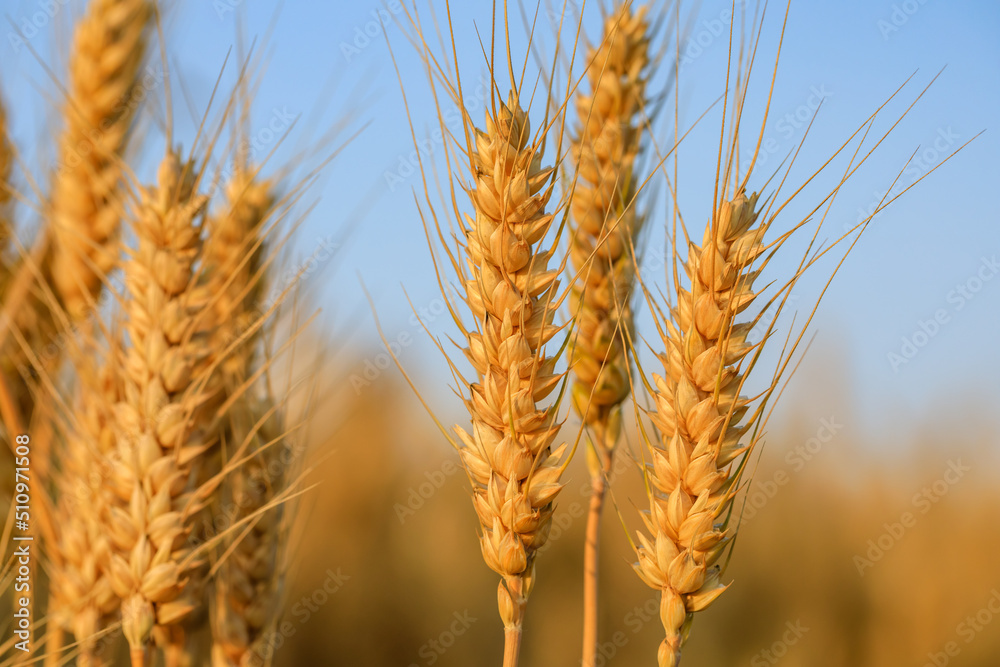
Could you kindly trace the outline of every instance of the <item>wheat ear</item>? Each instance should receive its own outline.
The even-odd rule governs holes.
[[[122,507],[112,507],[108,522],[115,527],[110,572],[113,589],[121,599],[122,629],[130,647],[133,665],[144,665],[154,629],[161,645],[176,646],[179,625],[200,603],[197,592],[188,588],[188,576],[202,564],[186,542],[193,522],[207,500],[197,482],[200,459],[217,439],[217,427],[210,415],[215,414],[218,391],[209,381],[213,317],[209,316],[210,295],[198,283],[196,266],[201,250],[202,216],[207,199],[194,191],[196,177],[192,167],[170,151],[159,167],[156,186],[141,189],[134,226],[137,246],[125,264],[127,332],[130,344],[125,351],[123,400],[116,406],[116,438],[121,460],[122,486],[131,490]]]
[[[464,285],[464,299],[476,319],[478,331],[469,331],[466,354],[477,372],[478,381],[470,385],[466,404],[472,420],[471,433],[460,427],[454,429],[464,444],[460,455],[474,483],[474,505],[481,523],[481,545],[485,563],[504,578],[498,589],[498,601],[506,636],[504,665],[517,665],[525,606],[534,580],[535,553],[547,540],[566,447],[551,448],[559,429],[555,407],[541,408],[537,405],[556,387],[561,378],[554,370],[555,360],[545,356],[542,345],[556,333],[550,300],[556,287],[556,272],[546,269],[551,252],[538,249],[554,218],[544,210],[552,192],[552,168],[542,168],[540,144],[530,144],[530,122],[513,91],[506,105],[502,103],[486,119],[486,132],[475,130],[475,151],[471,153],[476,175],[470,193],[476,217],[465,216],[464,228],[469,276]]]
[[[145,52],[147,28],[153,13],[149,0],[91,0],[87,13],[77,25],[70,60],[69,83],[64,114],[66,126],[59,140],[59,160],[51,197],[54,238],[53,253],[49,270],[54,287],[68,313],[76,317],[95,299],[105,276],[119,259],[118,233],[122,211],[120,187],[121,171],[119,160],[137,103],[132,95]]]
[[[723,522],[735,496],[734,481],[740,477],[728,465],[746,449],[739,442],[755,420],[744,420],[750,401],[739,394],[747,371],[740,362],[755,347],[746,340],[753,322],[737,323],[737,317],[753,301],[754,261],[764,250],[761,240],[767,225],[757,225],[757,195],[747,197],[741,189],[732,199],[724,200],[712,216],[701,245],[690,243],[685,269],[690,281],[690,291],[678,286],[671,319],[665,322],[663,376],[654,375],[656,409],[649,414],[658,431],[658,441],[652,444],[650,511],[642,514],[648,535],[639,532],[638,562],[634,567],[645,583],[661,592],[660,616],[666,635],[658,654],[660,667],[673,667],[679,663],[681,647],[694,614],[710,605],[726,588],[721,582],[719,560],[728,542],[729,531]]]
[[[640,147],[649,50],[649,30],[645,6],[634,11],[627,2],[606,19],[602,41],[587,54],[590,94],[578,93],[576,99],[579,129],[570,146],[578,174],[570,208],[573,231],[570,246],[571,267],[581,279],[574,284],[569,305],[577,323],[570,352],[575,379],[572,388],[573,405],[585,424],[591,447],[587,451],[592,487],[585,540],[583,666],[594,667],[598,640],[598,566],[601,513],[614,454],[621,430],[621,403],[630,395],[628,344],[633,328],[631,300],[635,271],[632,250],[642,223],[634,204],[637,188],[634,170]]]
[[[208,235],[205,245],[205,278],[211,282],[214,295],[218,326],[217,332],[219,349],[228,349],[238,340],[242,344],[236,345],[220,366],[224,384],[230,388],[239,387],[246,378],[253,361],[252,357],[257,337],[244,334],[253,330],[254,318],[261,316],[258,307],[264,282],[261,273],[264,257],[263,231],[276,204],[275,189],[270,181],[257,177],[253,170],[240,166],[235,169],[232,177],[225,187],[225,211],[220,215],[211,217],[208,222]]]
[[[115,459],[114,406],[121,398],[119,383],[109,365],[100,366],[91,358],[81,354],[74,361],[78,379],[77,403],[72,424],[67,425],[66,443],[56,481],[59,492],[57,515],[63,519],[58,542],[51,547],[49,615],[57,631],[69,630],[78,644],[77,664],[82,667],[100,664],[95,657],[95,636],[108,629],[120,605],[111,585],[108,572],[112,546],[108,528],[103,520],[112,502],[113,493],[108,484],[115,479],[114,467],[121,463]],[[61,648],[58,634],[53,634],[47,664],[60,665],[59,652]]]
[[[12,233],[11,209],[13,152],[5,106],[0,99],[0,303],[6,304],[14,268],[12,258],[8,255],[10,238]],[[0,363],[0,379],[3,383],[3,400],[6,405],[3,412],[4,422],[10,422],[8,428],[14,428],[14,422],[21,419],[19,408],[24,399],[20,390],[20,383],[15,383],[17,368],[17,358],[8,352],[6,344],[0,344],[0,349],[3,353]]]
[[[233,522],[253,521],[225,544],[225,559],[215,574],[212,628],[213,637],[212,664],[218,667],[243,667],[266,655],[265,634],[277,618],[282,581],[275,545],[280,544],[283,506],[270,507],[282,490],[285,482],[284,467],[277,459],[279,448],[273,446],[281,431],[277,413],[268,410],[250,395],[233,405],[225,437],[240,450],[240,465],[227,475],[221,490],[221,501],[237,509]],[[211,278],[226,296],[218,301],[220,331],[228,343],[239,339],[240,343],[221,367],[226,388],[232,392],[246,392],[258,336],[247,334],[260,314],[257,308],[261,291],[262,233],[276,203],[273,185],[240,166],[226,188],[226,211],[212,222],[205,254]]]

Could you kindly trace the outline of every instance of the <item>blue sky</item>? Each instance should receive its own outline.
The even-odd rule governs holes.
[[[765,136],[776,148],[751,182],[753,188],[803,136],[799,120],[821,94],[825,99],[791,179],[823,161],[907,76],[917,73],[875,128],[884,131],[941,68],[942,75],[840,195],[820,236],[827,239],[877,201],[916,149],[917,157],[900,180],[907,185],[979,132],[986,131],[958,155],[877,217],[826,294],[813,328],[816,336],[804,374],[836,373],[849,386],[853,415],[874,429],[895,429],[899,419],[916,419],[941,402],[969,415],[1000,404],[1000,355],[994,342],[1000,318],[1000,268],[991,268],[1000,254],[1000,222],[995,195],[1000,178],[1000,138],[995,127],[1000,91],[1000,6],[992,2],[850,0],[836,3],[794,1],[791,11]],[[204,108],[220,67],[237,34],[236,15],[244,15],[244,33],[263,39],[268,58],[253,117],[262,155],[276,147],[261,130],[290,114],[300,117],[286,144],[277,147],[275,164],[297,159],[338,119],[350,113],[364,130],[324,173],[309,194],[316,207],[304,223],[292,254],[299,261],[314,252],[321,238],[348,235],[339,255],[307,284],[324,309],[323,325],[343,334],[366,353],[376,347],[373,321],[360,289],[358,275],[365,279],[389,338],[406,337],[402,360],[429,382],[446,380],[445,365],[412,322],[403,291],[433,319],[428,325],[437,336],[448,333],[412,192],[420,179],[400,166],[414,150],[384,31],[392,42],[419,135],[432,129],[433,111],[423,67],[397,25],[379,26],[379,12],[403,20],[393,2],[285,2],[274,22],[276,2],[204,0],[179,4],[171,10],[166,27],[172,68],[195,110]],[[681,125],[686,127],[722,93],[727,43],[716,23],[730,3],[706,0],[690,27],[690,61],[680,75]],[[54,87],[28,50],[13,47],[8,38],[0,48],[4,74],[2,85],[23,150],[53,125]],[[681,148],[681,207],[693,227],[702,225],[707,214],[719,119],[717,112]],[[58,69],[70,22],[80,3],[3,0],[0,6],[15,24],[52,13],[29,43]],[[460,61],[469,81],[481,72],[482,58],[474,29],[488,35],[492,3],[480,0],[453,7]],[[783,8],[772,2],[746,112],[760,126]],[[663,251],[663,196],[650,221],[649,256]],[[175,91],[179,137],[189,146],[193,126],[182,94]],[[788,220],[831,188],[834,172],[803,193],[800,209],[790,208]],[[829,266],[824,264],[801,285],[799,305],[808,306]],[[592,35],[601,27],[593,2],[585,13],[585,30]],[[514,52],[524,54],[525,41],[514,9]],[[895,365],[889,355],[910,352],[903,341],[912,343],[915,356]],[[660,143],[668,141],[670,124],[659,123]],[[300,175],[317,163],[314,155],[300,164]],[[663,275],[651,269],[646,279],[663,285]],[[550,52],[553,36],[544,31],[539,38]],[[386,173],[401,175],[403,183],[387,184]],[[654,332],[645,315],[638,326],[646,333]],[[775,276],[792,265],[778,263]]]

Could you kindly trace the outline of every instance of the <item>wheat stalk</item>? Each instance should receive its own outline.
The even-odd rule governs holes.
[[[503,666],[516,667],[519,661],[525,609],[534,584],[536,555],[548,538],[561,476],[576,449],[556,442],[561,425],[558,413],[562,395],[553,404],[542,404],[551,392],[564,384],[565,375],[555,370],[562,346],[556,354],[547,354],[546,345],[560,329],[553,317],[566,295],[558,290],[558,276],[565,268],[565,259],[555,269],[549,268],[555,250],[542,248],[557,216],[563,216],[550,240],[555,245],[565,225],[564,201],[545,212],[554,190],[554,168],[542,166],[545,143],[553,134],[557,161],[561,155],[566,103],[547,100],[545,118],[533,138],[529,118],[520,98],[525,73],[514,69],[505,1],[503,38],[499,38],[495,12],[492,38],[505,49],[510,91],[506,103],[500,97],[493,54],[488,56],[489,75],[484,82],[485,130],[473,126],[454,47],[450,58],[437,59],[424,39],[425,31],[416,12],[406,12],[414,32],[407,37],[420,52],[434,95],[439,127],[449,146],[446,154],[449,195],[440,194],[449,211],[450,228],[446,231],[428,183],[439,179],[420,159],[426,212],[421,210],[439,285],[463,339],[463,352],[476,374],[467,379],[439,343],[438,348],[448,361],[471,420],[471,428],[454,425],[455,439],[436,417],[439,428],[459,453],[473,489],[472,502],[480,522],[480,546],[485,563],[502,577],[496,594],[505,636]],[[474,326],[468,326],[444,281],[444,266],[427,219],[432,217],[438,243],[458,281],[457,298],[472,315]],[[446,126],[446,114],[438,97],[438,84],[461,112],[464,143]],[[383,340],[408,382],[434,417],[430,409],[383,335]],[[463,213],[457,203],[459,186],[469,196],[474,214]],[[470,184],[456,185],[461,162],[467,161]],[[415,147],[419,145],[411,118],[410,128]],[[554,71],[560,53],[558,48],[551,65]],[[449,12],[448,27],[455,34]]]
[[[577,93],[576,104],[580,130],[570,146],[578,174],[569,211],[574,227],[569,250],[571,265],[581,279],[573,284],[570,305],[576,325],[570,354],[575,378],[572,388],[573,405],[585,424],[592,448],[587,449],[592,488],[585,541],[583,666],[594,667],[598,638],[598,563],[601,513],[614,454],[621,430],[621,404],[630,394],[629,361],[626,346],[633,329],[631,294],[635,274],[632,249],[642,221],[633,203],[638,189],[634,172],[642,135],[644,99],[649,58],[649,29],[645,6],[634,11],[627,2],[606,19],[602,41],[587,54],[590,94]]]
[[[121,602],[123,632],[129,644],[134,665],[145,665],[148,646],[156,629],[158,644],[175,648],[182,645],[180,624],[199,604],[198,586],[188,586],[189,579],[201,564],[186,542],[196,515],[206,504],[206,490],[198,486],[200,458],[215,444],[218,429],[212,418],[220,393],[210,377],[214,317],[209,317],[209,293],[197,285],[196,263],[201,251],[202,216],[207,199],[194,191],[197,179],[191,163],[185,164],[171,150],[159,166],[157,184],[141,190],[134,227],[138,245],[125,265],[127,330],[131,345],[125,350],[123,399],[115,408],[116,438],[122,464],[118,468],[131,494],[109,512],[108,520],[122,525],[122,534],[115,536],[110,566],[111,582]]]
[[[70,63],[69,82],[64,114],[66,126],[59,140],[59,161],[52,188],[51,203],[54,237],[53,254],[47,271],[67,313],[77,317],[94,301],[106,275],[119,258],[117,238],[122,212],[120,183],[121,169],[119,160],[136,106],[132,98],[145,52],[147,28],[153,13],[149,0],[92,0],[85,15],[76,27]]]

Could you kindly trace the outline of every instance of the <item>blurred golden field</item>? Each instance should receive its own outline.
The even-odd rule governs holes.
[[[881,439],[857,427],[848,383],[836,374],[837,361],[815,355],[793,382],[785,409],[769,429],[730,569],[731,589],[696,623],[684,659],[690,665],[872,666],[941,664],[992,667],[1000,653],[1000,488],[997,481],[997,419],[973,398],[953,397],[942,413],[901,424],[897,435]],[[408,389],[391,373],[357,392],[343,391],[349,419],[333,436],[330,457],[315,470],[320,485],[303,509],[307,514],[286,620],[289,637],[276,652],[277,664],[295,665],[318,659],[324,664],[404,666],[496,664],[502,648],[493,593],[497,577],[482,564],[465,474]],[[577,459],[567,472],[569,481],[558,502],[550,545],[539,559],[539,581],[526,622],[524,662],[530,665],[566,665],[579,663],[583,527],[589,487],[585,466]],[[648,665],[662,635],[656,597],[630,570],[634,558],[619,520],[610,508],[604,519],[602,649],[608,665]],[[635,527],[635,507],[645,501],[636,463],[622,457],[616,467],[614,498],[625,522]],[[913,515],[912,526],[897,526],[906,511]],[[321,605],[327,583],[337,590]],[[354,356],[374,360],[378,348]],[[949,657],[944,653],[949,642],[959,653]]]

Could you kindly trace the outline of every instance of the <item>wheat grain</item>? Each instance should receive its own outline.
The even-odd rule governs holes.
[[[638,561],[634,567],[645,583],[661,592],[660,618],[666,634],[658,653],[660,667],[674,667],[680,660],[681,647],[694,614],[710,605],[727,587],[721,583],[719,560],[731,535],[723,521],[735,494],[730,463],[746,449],[739,442],[754,420],[743,422],[750,402],[739,394],[745,372],[740,363],[754,347],[746,340],[752,324],[736,322],[738,315],[753,301],[754,261],[764,249],[761,240],[767,224],[757,225],[757,195],[747,197],[742,190],[715,210],[700,246],[691,242],[685,269],[691,284],[690,292],[678,285],[672,319],[665,323],[663,376],[654,375],[656,410],[650,413],[660,438],[651,445],[652,465],[649,476],[653,486],[650,509],[642,515],[649,535],[639,532]]]
[[[53,254],[49,268],[52,282],[67,312],[75,316],[83,312],[98,294],[104,277],[119,258],[117,238],[122,211],[120,186],[121,170],[118,157],[123,149],[136,105],[132,95],[145,51],[147,27],[153,12],[149,0],[92,0],[87,13],[77,25],[70,62],[69,83],[64,115],[66,126],[59,140],[59,165],[54,178],[51,202],[54,237]]]
[[[576,325],[571,351],[572,367],[576,377],[572,387],[573,405],[585,424],[593,449],[587,449],[592,485],[585,549],[584,580],[585,600],[583,666],[592,667],[596,659],[597,639],[599,526],[606,486],[621,428],[621,404],[630,393],[629,362],[626,346],[633,329],[631,294],[635,274],[632,249],[642,222],[634,203],[637,190],[635,168],[642,132],[649,45],[646,6],[634,11],[627,2],[606,19],[602,41],[587,54],[590,94],[578,93],[576,103],[580,128],[570,147],[578,173],[570,207],[574,227],[570,247],[571,266],[581,279],[573,285],[570,304]]]

